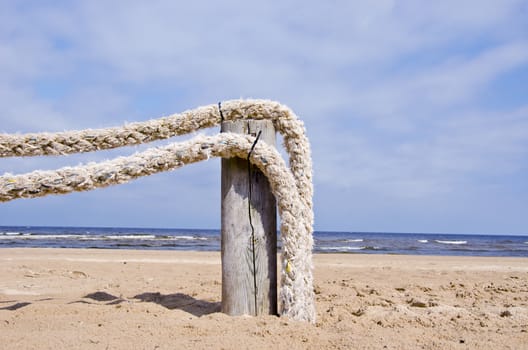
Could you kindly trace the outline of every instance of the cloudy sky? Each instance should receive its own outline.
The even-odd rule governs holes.
[[[292,108],[305,122],[313,150],[316,230],[528,234],[528,0],[366,1],[220,1],[98,1],[19,1],[0,0],[0,133],[18,133],[106,127],[162,116],[232,98],[263,98],[276,100]],[[220,228],[220,162],[210,161],[103,190],[0,204],[0,225],[53,225],[206,228]],[[0,158],[0,172],[21,173],[37,169],[49,169],[132,154],[143,147],[64,157]]]

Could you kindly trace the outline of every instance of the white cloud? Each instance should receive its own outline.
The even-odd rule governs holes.
[[[0,132],[7,132],[11,133],[18,132],[35,132],[45,130],[62,130],[67,124],[67,120],[53,108],[53,104],[49,101],[43,100],[34,95],[31,91],[0,83]]]
[[[1,2],[0,8],[0,131],[34,131],[109,126],[175,112],[229,98],[258,97],[277,99],[292,107],[305,121],[312,141],[318,189],[336,189],[336,202],[346,203],[345,190],[352,194],[365,189],[382,197],[425,199],[431,195],[452,196],[464,186],[471,186],[478,195],[491,183],[485,177],[507,177],[524,172],[519,164],[526,148],[526,103],[487,110],[482,96],[490,96],[496,80],[528,65],[527,4],[522,0],[449,1],[426,3],[417,0],[399,1],[331,1],[308,5],[304,2],[267,2],[257,4],[239,1],[212,2],[124,1],[94,1],[47,4],[40,2]],[[24,170],[33,165],[49,168],[64,163],[54,160],[1,160],[1,167]],[[195,182],[196,176],[177,177],[188,191],[214,191],[216,184]],[[138,198],[145,192],[177,197],[177,192],[165,191],[165,184],[145,181],[150,185],[135,189]],[[92,198],[125,198],[131,186],[122,190],[95,192]],[[131,152],[126,150],[71,159],[63,162],[77,162]],[[61,93],[51,94],[52,86]],[[159,99],[151,98],[159,92]]]
[[[352,109],[361,116],[375,119],[379,126],[400,130],[413,130],[413,119],[435,118],[445,116],[446,111],[451,112],[455,108],[465,107],[479,97],[479,94],[488,89],[495,79],[517,68],[528,65],[528,42],[514,42],[485,50],[474,57],[465,57],[453,56],[448,58],[446,62],[414,70],[405,74],[400,74],[377,80],[367,87],[356,88],[348,102]]]
[[[383,140],[381,134],[368,133],[363,136],[361,131],[326,129],[327,143],[315,150],[316,164],[316,181],[322,186],[353,188],[393,196],[397,198],[419,198],[426,199],[431,196],[454,194],[461,191],[474,191],[500,179],[514,178],[518,173],[526,170],[523,160],[528,156],[528,105],[509,112],[487,112],[479,110],[455,115],[448,119],[437,120],[432,133],[423,137],[418,134],[410,138],[392,140]],[[498,186],[505,190],[511,187],[512,183],[499,180]]]

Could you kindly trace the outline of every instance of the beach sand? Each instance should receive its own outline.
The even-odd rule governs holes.
[[[0,249],[0,349],[271,349],[528,349],[528,258],[495,258],[330,254],[315,255],[315,287],[318,319],[315,325],[272,316],[251,317],[247,316],[232,317],[219,313],[221,294],[221,269],[219,253],[197,252],[51,249]]]

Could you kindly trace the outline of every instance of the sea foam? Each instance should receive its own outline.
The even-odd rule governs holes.
[[[435,242],[442,244],[447,244],[460,245],[467,244],[467,241],[463,240],[451,240],[453,241],[447,240],[435,240]]]

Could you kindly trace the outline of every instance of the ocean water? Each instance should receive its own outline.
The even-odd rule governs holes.
[[[201,251],[220,251],[220,230],[178,229],[113,228],[71,227],[30,227],[0,226],[0,248],[16,247],[63,248],[123,249],[176,250]],[[524,236],[508,235],[446,234],[338,232],[315,231],[314,236],[314,253],[343,253],[437,255],[528,257],[528,235]]]

